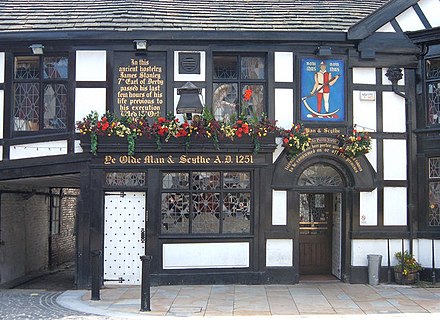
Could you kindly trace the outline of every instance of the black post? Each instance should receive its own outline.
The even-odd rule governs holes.
[[[102,254],[102,250],[93,250],[95,251],[91,251],[92,263],[92,267],[91,274],[92,278],[91,287],[91,300],[100,300],[100,288],[101,284],[100,277],[100,271],[99,273],[101,260],[100,258]]]
[[[430,240],[432,241],[432,282],[435,286],[436,282],[435,265],[435,241],[434,239]]]
[[[405,265],[404,260],[405,262],[404,257],[405,259],[404,254],[404,239],[402,239],[402,250],[401,254],[402,252],[401,261],[402,266],[401,273],[401,278],[403,282],[404,272],[404,267]]]
[[[140,311],[151,311],[150,304],[150,263],[152,259],[152,255],[145,255],[140,257],[140,258],[142,262],[142,274],[141,295],[141,307]]]
[[[387,239],[387,252],[388,264],[387,277],[387,281],[389,285],[391,282],[391,274],[390,257],[390,239]]]

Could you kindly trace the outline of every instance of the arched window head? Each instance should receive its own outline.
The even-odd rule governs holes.
[[[316,164],[311,166],[304,170],[299,179],[298,184],[300,186],[330,186],[328,187],[342,186],[344,185],[343,180],[340,174],[332,167],[328,165],[322,164]]]

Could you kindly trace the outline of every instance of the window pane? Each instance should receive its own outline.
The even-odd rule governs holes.
[[[427,98],[428,110],[428,124],[439,124],[440,122],[440,82],[436,82],[434,83],[429,83],[428,86]]]
[[[163,173],[162,184],[162,188],[165,189],[188,189],[189,187],[189,173]]]
[[[228,193],[224,196],[223,203],[223,233],[250,233],[250,223],[251,201],[251,193]]]
[[[192,195],[193,218],[192,225],[192,233],[219,233],[219,229],[220,221],[219,223],[220,209],[220,197],[219,193],[196,193]]]
[[[250,79],[265,79],[265,61],[264,57],[242,57],[241,60],[241,79],[245,80]]]
[[[43,63],[44,63],[43,68],[44,66],[44,79],[67,79],[68,69],[68,61],[67,57],[45,57]]]
[[[39,131],[39,85],[34,83],[15,83],[14,86],[14,131]]]
[[[228,172],[224,173],[224,178],[223,182],[225,190],[226,189],[249,189],[250,187],[250,173],[248,172]]]
[[[17,57],[15,58],[15,62],[14,75],[15,79],[37,79],[40,77],[39,66],[39,57],[37,56],[26,56],[24,57]]]
[[[298,185],[301,186],[343,186],[343,182],[341,177],[339,173],[333,168],[326,165],[318,164],[310,167],[303,171],[299,179]]]
[[[215,56],[213,59],[213,66],[214,68],[213,73],[214,79],[237,79],[237,57],[235,56]]]
[[[238,97],[238,84],[234,83],[229,84],[225,83],[219,83],[213,85],[213,113],[215,117],[218,121],[228,121],[232,115],[237,113]]]
[[[162,193],[161,207],[162,227],[162,233],[189,233],[189,194],[181,193]]]
[[[192,189],[195,190],[215,190],[220,188],[220,173],[218,172],[193,172],[192,175]]]
[[[120,172],[113,172],[109,173],[106,173],[105,178],[106,178],[106,182],[105,182],[107,186],[124,186],[128,187],[145,186],[146,184],[146,174],[144,173],[121,172]]]
[[[440,59],[438,58],[436,59],[432,59],[426,60],[426,79],[430,80],[431,79],[439,79],[440,77]]]
[[[53,84],[49,85],[46,85],[44,91],[44,129],[66,129],[67,104],[67,89],[66,85],[62,84]]]
[[[440,178],[440,158],[430,158],[429,161],[429,178]]]
[[[264,104],[264,85],[246,85],[242,87],[242,98],[243,100],[242,105],[246,114],[251,117],[260,118],[265,111]],[[250,99],[251,100],[245,101],[244,97],[246,92],[251,92]]]
[[[428,224],[430,226],[440,226],[440,183],[438,182],[433,182],[429,183],[429,193]]]

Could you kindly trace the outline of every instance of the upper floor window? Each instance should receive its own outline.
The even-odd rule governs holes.
[[[13,129],[15,132],[49,130],[63,130],[67,128],[68,86],[68,58],[64,56],[16,56],[14,60],[13,95]]]
[[[264,55],[238,55],[218,54],[213,56],[213,113],[217,120],[229,120],[232,115],[244,112],[251,116],[261,116],[261,114],[267,112],[265,105],[266,95],[266,59]]]
[[[427,93],[427,121],[428,125],[440,124],[440,58],[426,59],[426,71]]]
[[[428,185],[429,193],[428,223],[428,226],[432,226],[439,227],[440,225],[440,157],[429,158],[429,181]]]

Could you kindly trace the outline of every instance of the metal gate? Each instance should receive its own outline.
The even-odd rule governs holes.
[[[104,281],[114,281],[118,283],[138,285],[141,283],[141,265],[140,256],[145,254],[145,227],[146,205],[146,192],[122,192],[120,193],[106,193],[105,197],[104,248]]]

